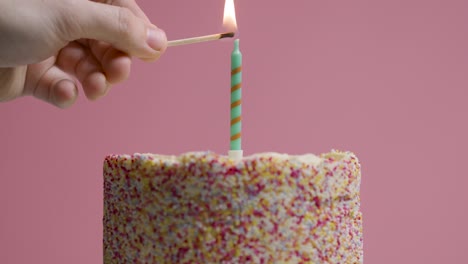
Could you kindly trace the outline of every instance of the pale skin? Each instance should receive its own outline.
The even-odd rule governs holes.
[[[131,58],[135,57],[147,61],[155,61],[163,54],[167,46],[167,39],[165,33],[151,22],[134,0],[0,0],[0,102],[7,101],[23,96],[33,96],[61,108],[66,108],[72,105],[78,96],[78,87],[82,87],[84,93],[88,99],[95,100],[107,94],[112,85],[125,81],[130,74]]]

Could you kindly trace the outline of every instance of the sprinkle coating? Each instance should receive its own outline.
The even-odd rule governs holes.
[[[323,263],[363,263],[363,251],[362,219],[359,194],[361,175],[359,163],[355,155],[349,152],[332,151],[317,157],[313,155],[292,156],[283,154],[269,153],[258,154],[247,157],[238,162],[212,152],[189,152],[176,157],[151,154],[111,155],[104,160],[104,263]]]

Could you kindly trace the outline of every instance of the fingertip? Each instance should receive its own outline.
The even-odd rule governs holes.
[[[153,51],[150,57],[140,57],[141,60],[147,62],[153,62],[158,60],[162,55],[166,51],[168,43],[167,37],[165,31],[159,28],[154,25],[150,25],[148,31],[148,37],[147,44]]]
[[[67,108],[71,106],[75,103],[78,96],[78,90],[75,83],[73,81],[64,79],[56,83],[54,86],[52,94],[52,103],[58,107],[63,109]]]
[[[112,51],[108,52],[104,57],[103,61],[101,63],[105,73],[107,81],[111,84],[115,84],[124,81],[129,77],[131,70],[131,66],[132,62],[130,57],[126,54],[118,50],[112,49]]]
[[[82,83],[84,92],[86,96],[89,100],[94,101],[106,95],[110,87],[110,85],[107,81],[106,76],[101,72],[94,72],[90,74],[89,74]]]
[[[153,56],[153,57],[145,58],[141,58],[139,59],[145,62],[153,62],[159,60],[160,56],[161,58],[162,53],[158,52],[158,53]]]
[[[147,43],[150,47],[156,51],[161,52],[163,52],[167,47],[167,37],[164,31],[154,25],[150,25],[147,32]]]

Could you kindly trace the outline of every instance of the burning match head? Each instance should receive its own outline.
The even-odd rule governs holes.
[[[220,34],[220,38],[231,38],[235,36],[235,33],[233,32],[228,32],[226,33]]]

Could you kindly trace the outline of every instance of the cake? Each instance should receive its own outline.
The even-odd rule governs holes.
[[[260,153],[237,160],[211,152],[191,152],[176,156],[150,154],[116,155],[107,156],[104,162],[104,249],[104,263],[332,263],[363,263],[363,251],[362,216],[360,210],[360,165],[355,155],[350,152],[333,151],[319,156],[309,154],[296,156],[276,153]]]

